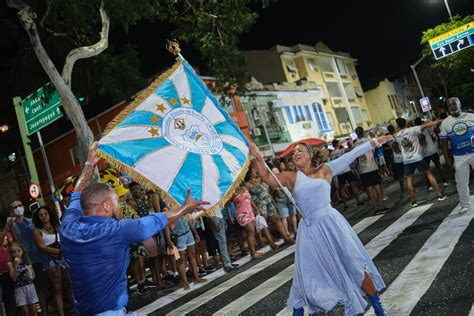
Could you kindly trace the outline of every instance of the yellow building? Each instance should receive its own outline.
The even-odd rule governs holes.
[[[320,86],[324,96],[323,101],[324,110],[329,120],[334,122],[334,131],[336,135],[346,135],[352,132],[358,125],[366,129],[372,127],[372,120],[365,101],[357,72],[355,68],[357,60],[346,53],[332,51],[323,42],[318,42],[314,47],[300,44],[290,47],[277,45],[268,50],[242,51],[247,59],[248,72],[261,83],[265,84],[289,82],[294,83],[314,82]]]
[[[377,87],[366,91],[364,91],[369,112],[375,124],[394,124],[397,117],[403,116],[402,103],[397,96],[395,85],[386,78],[378,83]]]

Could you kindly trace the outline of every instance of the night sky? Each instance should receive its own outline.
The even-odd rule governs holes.
[[[289,46],[297,44],[313,45],[319,41],[323,41],[334,51],[345,51],[358,60],[358,71],[364,89],[370,88],[381,79],[403,72],[410,72],[409,65],[415,62],[420,56],[421,48],[419,44],[422,31],[449,20],[447,11],[443,0],[408,0],[310,1],[280,0],[263,9],[260,1],[254,1],[251,6],[259,14],[259,18],[247,33],[242,35],[239,47],[243,50],[268,49],[277,44]],[[174,57],[165,50],[166,39],[170,38],[171,26],[149,22],[142,22],[127,33],[115,31],[110,34],[110,42],[115,44],[127,42],[136,45],[140,53],[143,77],[149,77],[171,66]],[[0,84],[2,91],[0,95],[1,125],[4,120],[15,125],[11,102],[12,94],[8,79],[16,48],[15,39],[2,30],[0,38]],[[182,52],[192,65],[198,67],[203,75],[210,75],[198,53],[189,45],[182,44]],[[467,15],[474,14],[474,0],[448,0],[453,14]],[[0,0],[0,22],[7,20],[17,24],[16,11],[5,8],[5,2]],[[94,104],[95,110],[99,110],[98,104]],[[20,32],[19,36],[26,36]]]

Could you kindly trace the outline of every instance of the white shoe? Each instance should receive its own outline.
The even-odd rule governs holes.
[[[438,197],[438,201],[443,201],[447,199],[448,197],[445,195],[440,196]]]
[[[450,183],[446,181],[446,182],[443,183],[444,187],[446,187],[450,185]]]
[[[429,186],[431,187],[428,187],[428,191],[433,191],[433,187]]]
[[[467,212],[467,210],[468,212],[470,208],[468,207],[462,207],[459,212],[459,214],[463,214]]]
[[[383,201],[385,201],[389,199],[389,197],[388,196],[384,196]]]

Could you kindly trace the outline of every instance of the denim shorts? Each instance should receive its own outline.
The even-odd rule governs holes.
[[[287,200],[282,201],[278,201],[277,199],[276,203],[278,212],[281,218],[285,218],[289,217],[289,207],[287,202],[285,201]]]
[[[177,236],[177,241],[175,246],[177,247],[178,251],[182,251],[181,252],[186,250],[188,246],[191,246],[195,244],[195,242],[192,232],[191,234],[191,230],[188,231],[188,232],[178,237]]]

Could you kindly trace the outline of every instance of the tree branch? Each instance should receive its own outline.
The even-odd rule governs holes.
[[[105,50],[108,46],[108,40],[110,24],[110,20],[108,15],[104,8],[104,4],[102,3],[100,8],[100,12],[102,24],[102,29],[100,33],[101,39],[96,43],[90,46],[86,46],[77,48],[70,51],[66,58],[62,73],[62,76],[66,84],[71,88],[71,80],[72,72],[74,65],[77,60],[82,59],[89,58],[98,55]]]

